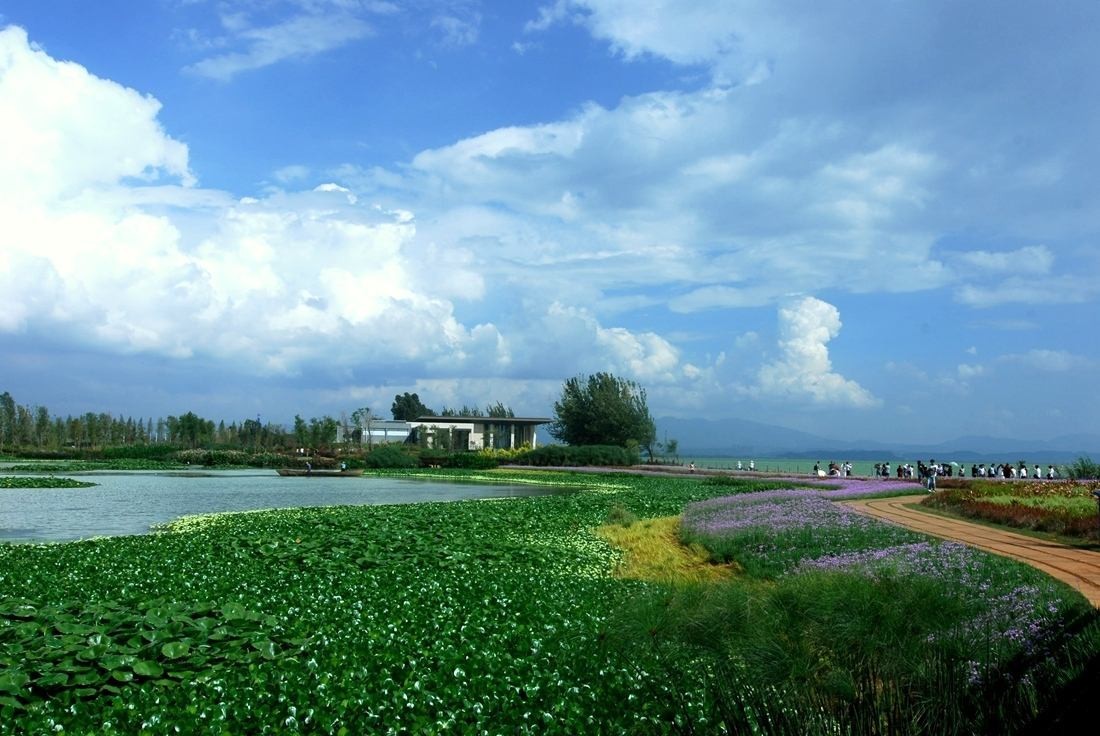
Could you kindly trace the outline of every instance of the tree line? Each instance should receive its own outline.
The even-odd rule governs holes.
[[[249,449],[255,452],[291,448],[329,448],[340,442],[371,445],[372,424],[382,419],[366,406],[336,417],[327,415],[306,419],[297,414],[290,429],[275,423],[261,423],[260,418],[229,422],[208,420],[192,412],[155,419],[126,417],[90,412],[81,415],[53,416],[46,407],[21,405],[6,391],[0,395],[0,452],[27,449],[51,451],[157,444],[162,443],[185,448]],[[635,382],[603,372],[571,378],[564,383],[560,400],[554,403],[555,418],[549,429],[551,436],[569,445],[610,445],[643,448],[652,458],[656,444],[654,423],[648,409],[645,390]],[[395,395],[390,412],[394,420],[413,421],[426,416],[504,418],[516,417],[512,409],[499,401],[482,408],[465,404],[460,408],[443,408],[438,414],[425,404],[415,392]]]
[[[167,444],[183,448],[217,447],[258,451],[277,450],[295,447],[331,447],[341,439],[346,442],[369,442],[371,423],[381,419],[366,406],[336,417],[328,415],[306,419],[296,414],[290,428],[274,422],[261,423],[260,418],[229,422],[206,419],[190,411],[181,415],[156,418],[116,416],[105,412],[63,416],[51,414],[46,406],[20,405],[8,391],[0,395],[0,452],[28,449],[43,451],[59,451],[67,449],[94,449],[153,444]],[[412,420],[435,413],[421,401],[417,394],[407,392],[396,395],[390,412],[395,420]],[[444,408],[438,416],[471,417],[515,417],[513,410],[499,402],[482,409],[465,405],[460,409]]]

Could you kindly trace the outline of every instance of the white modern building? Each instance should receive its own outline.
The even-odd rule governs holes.
[[[440,432],[449,432],[449,445],[454,449],[480,450],[485,448],[500,449],[514,449],[524,446],[537,447],[536,427],[553,422],[551,418],[521,417],[462,417],[424,416],[408,423],[410,431],[425,432],[430,444],[438,444],[436,440]]]

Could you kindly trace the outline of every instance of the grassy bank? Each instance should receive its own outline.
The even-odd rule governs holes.
[[[583,492],[553,496],[406,506],[367,506],[243,513],[183,520],[162,534],[53,545],[0,547],[0,733],[294,733],[626,733],[722,732],[724,699],[712,676],[696,676],[707,652],[688,643],[676,645],[690,656],[670,658],[667,628],[639,625],[665,608],[691,609],[678,582],[646,582],[612,574],[624,555],[594,531],[608,523],[679,516],[687,505],[750,488],[702,483],[697,479],[486,471],[445,475],[577,485]],[[1049,607],[1049,627],[1084,611],[1080,597],[1025,568],[990,566],[980,554],[966,569],[993,587],[1025,580],[1037,590],[1029,600]],[[735,577],[721,589],[757,593],[816,578],[792,560],[755,578]],[[888,590],[868,594],[890,611],[895,604]],[[790,718],[812,718],[802,705],[791,698]],[[775,687],[797,688],[799,680],[787,678]],[[716,661],[751,663],[742,654]],[[731,553],[731,560],[747,569],[745,556]],[[985,636],[1001,635],[991,622]]]

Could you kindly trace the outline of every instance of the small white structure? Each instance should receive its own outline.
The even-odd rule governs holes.
[[[495,417],[423,416],[407,423],[411,431],[426,432],[429,444],[439,444],[436,439],[441,431],[450,433],[450,447],[455,450],[504,449],[515,449],[525,445],[535,449],[537,445],[536,427],[554,421],[548,418],[516,417]]]

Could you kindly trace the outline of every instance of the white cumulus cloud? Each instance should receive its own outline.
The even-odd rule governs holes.
[[[780,336],[778,345],[781,355],[779,360],[765,365],[759,370],[756,390],[766,395],[798,401],[808,401],[812,404],[867,408],[879,406],[882,402],[857,383],[833,372],[827,344],[840,333],[841,324],[839,312],[834,306],[814,297],[804,297],[779,308]]]
[[[413,210],[395,203],[374,203],[337,179],[300,191],[271,190],[262,196],[239,197],[194,186],[186,147],[162,130],[157,100],[93,75],[78,64],[59,62],[30,44],[22,29],[10,28],[0,34],[0,199],[0,332],[46,335],[110,353],[219,360],[246,374],[298,374],[306,371],[348,376],[386,369],[437,380],[469,381],[484,377],[506,378],[511,371],[613,370],[644,380],[669,381],[684,375],[677,348],[659,335],[602,323],[586,311],[564,307],[558,315],[520,280],[489,285],[478,252],[447,229],[457,220],[438,221],[424,234]],[[481,155],[561,145],[554,130],[501,132],[467,144]],[[549,337],[524,335],[524,314],[542,313]],[[309,175],[304,166],[279,170],[277,178],[286,186]],[[470,209],[470,232],[484,235],[481,210]],[[466,307],[484,316],[463,318]]]

